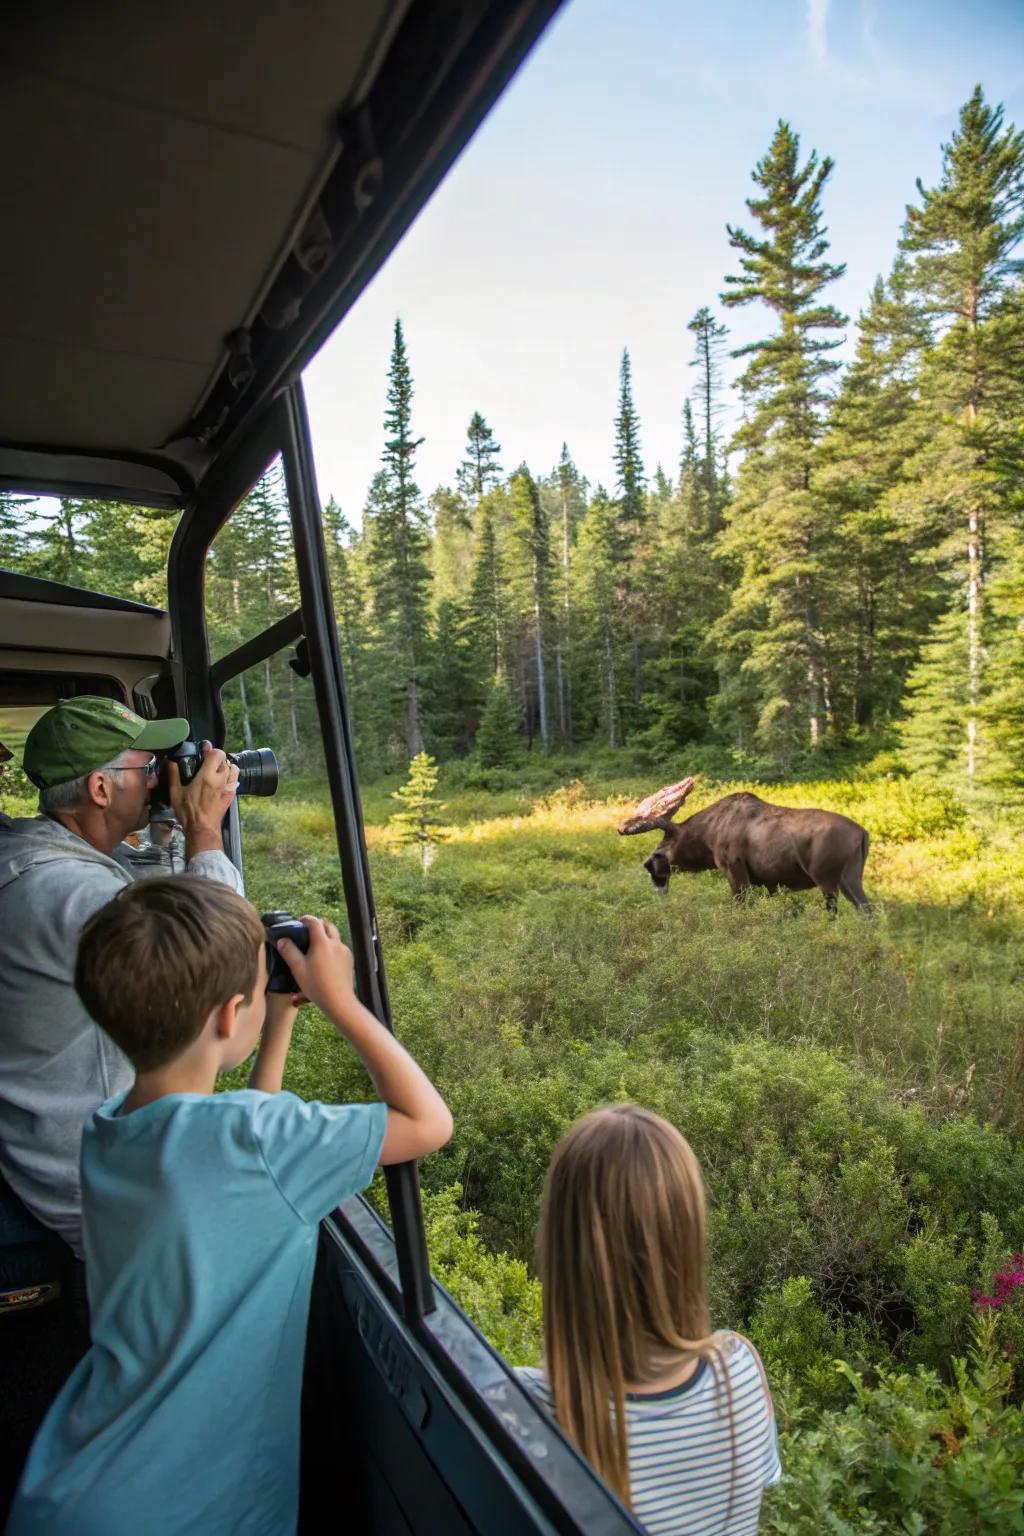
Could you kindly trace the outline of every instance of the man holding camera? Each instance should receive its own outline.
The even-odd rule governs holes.
[[[122,1052],[93,1023],[76,996],[72,981],[78,937],[85,922],[133,880],[129,868],[114,856],[126,836],[147,824],[160,753],[179,745],[190,733],[185,719],[146,721],[117,701],[97,696],[64,700],[39,719],[26,740],[23,768],[40,792],[38,817],[16,820],[0,816],[0,969],[5,999],[0,1020],[0,1171],[24,1204],[82,1258],[79,1169],[80,1137],[85,1120],[102,1102],[131,1084],[133,1072]],[[184,834],[187,871],[241,889],[241,875],[224,853],[220,826],[237,790],[238,770],[222,752],[203,742],[203,763],[190,783],[182,785],[175,762],[165,764],[171,806]]]

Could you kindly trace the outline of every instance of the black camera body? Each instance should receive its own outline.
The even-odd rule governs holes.
[[[271,748],[246,749],[236,754],[226,754],[229,762],[238,768],[239,774],[236,792],[261,797],[271,796],[277,791],[279,780],[279,764]],[[203,760],[201,749],[196,743],[187,740],[162,754],[158,772],[158,783],[151,797],[151,805],[155,810],[169,806],[170,798],[166,764],[172,761],[176,763],[181,784],[186,785],[196,777]]]
[[[302,953],[308,953],[311,933],[304,923],[284,911],[273,911],[261,915],[267,938],[266,950],[268,979],[266,991],[277,993],[294,993],[300,990],[289,968],[276,947],[277,941],[284,938],[291,940]]]

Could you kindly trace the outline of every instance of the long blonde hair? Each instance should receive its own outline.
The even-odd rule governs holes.
[[[688,1143],[671,1123],[635,1104],[623,1103],[592,1111],[573,1125],[556,1148],[545,1183],[537,1243],[537,1263],[543,1291],[545,1365],[559,1424],[626,1506],[631,1505],[624,1385],[652,1383],[689,1358],[707,1358],[725,1386],[732,1429],[732,1398],[720,1337],[711,1334],[706,1285],[706,1224],[704,1187],[700,1166]],[[735,1442],[733,1436],[733,1483],[735,1479]]]

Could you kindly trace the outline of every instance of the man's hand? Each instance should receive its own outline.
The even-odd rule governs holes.
[[[228,762],[225,752],[205,740],[201,744],[203,762],[194,779],[187,785],[182,785],[177,763],[172,760],[166,763],[172,808],[185,836],[186,856],[189,860],[201,851],[223,851],[221,824],[234,799],[239,776],[237,766]]]
[[[340,1021],[355,1000],[353,981],[353,957],[349,948],[341,941],[337,928],[328,921],[307,915],[301,919],[310,932],[309,950],[305,955],[288,939],[279,939],[277,947],[302,993],[332,1019]]]

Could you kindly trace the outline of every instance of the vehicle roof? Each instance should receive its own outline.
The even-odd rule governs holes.
[[[0,76],[7,128],[0,149],[5,238],[0,243],[0,488],[78,492],[160,505],[183,505],[221,451],[298,372],[355,300],[422,205],[557,7],[558,0],[185,0],[170,6],[153,0],[38,0],[6,14]]]

